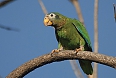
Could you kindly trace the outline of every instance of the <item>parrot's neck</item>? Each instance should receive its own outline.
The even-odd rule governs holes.
[[[53,27],[57,30],[58,30],[62,29],[68,20],[66,18],[62,20],[58,23],[58,24]]]
[[[54,26],[55,30],[59,30],[62,29],[63,26]]]

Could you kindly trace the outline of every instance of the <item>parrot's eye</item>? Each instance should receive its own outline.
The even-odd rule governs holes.
[[[53,17],[53,14],[51,14],[51,17]]]
[[[56,15],[52,13],[49,15],[51,18],[55,18]]]

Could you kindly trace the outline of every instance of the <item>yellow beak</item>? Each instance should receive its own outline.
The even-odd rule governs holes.
[[[44,19],[44,24],[45,26],[49,26],[53,24],[49,19],[50,18],[46,17]]]

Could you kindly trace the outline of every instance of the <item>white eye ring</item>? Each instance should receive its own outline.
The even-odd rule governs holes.
[[[50,13],[52,14],[49,14],[50,19],[51,18],[55,18],[56,15],[54,13]]]

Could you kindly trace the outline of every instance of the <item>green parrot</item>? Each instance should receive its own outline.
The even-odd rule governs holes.
[[[92,52],[91,44],[90,39],[88,33],[86,29],[82,23],[75,19],[69,18],[59,13],[55,12],[50,12],[52,13],[49,13],[45,16],[44,21],[45,26],[51,26],[55,28],[55,32],[56,38],[58,42],[58,50],[74,50],[78,52],[79,51],[90,51]],[[79,60],[80,65],[82,69],[84,72],[85,73],[88,75],[92,75],[93,73],[93,69],[91,63],[91,61],[85,60]],[[55,50],[54,50],[52,51],[57,51]]]

